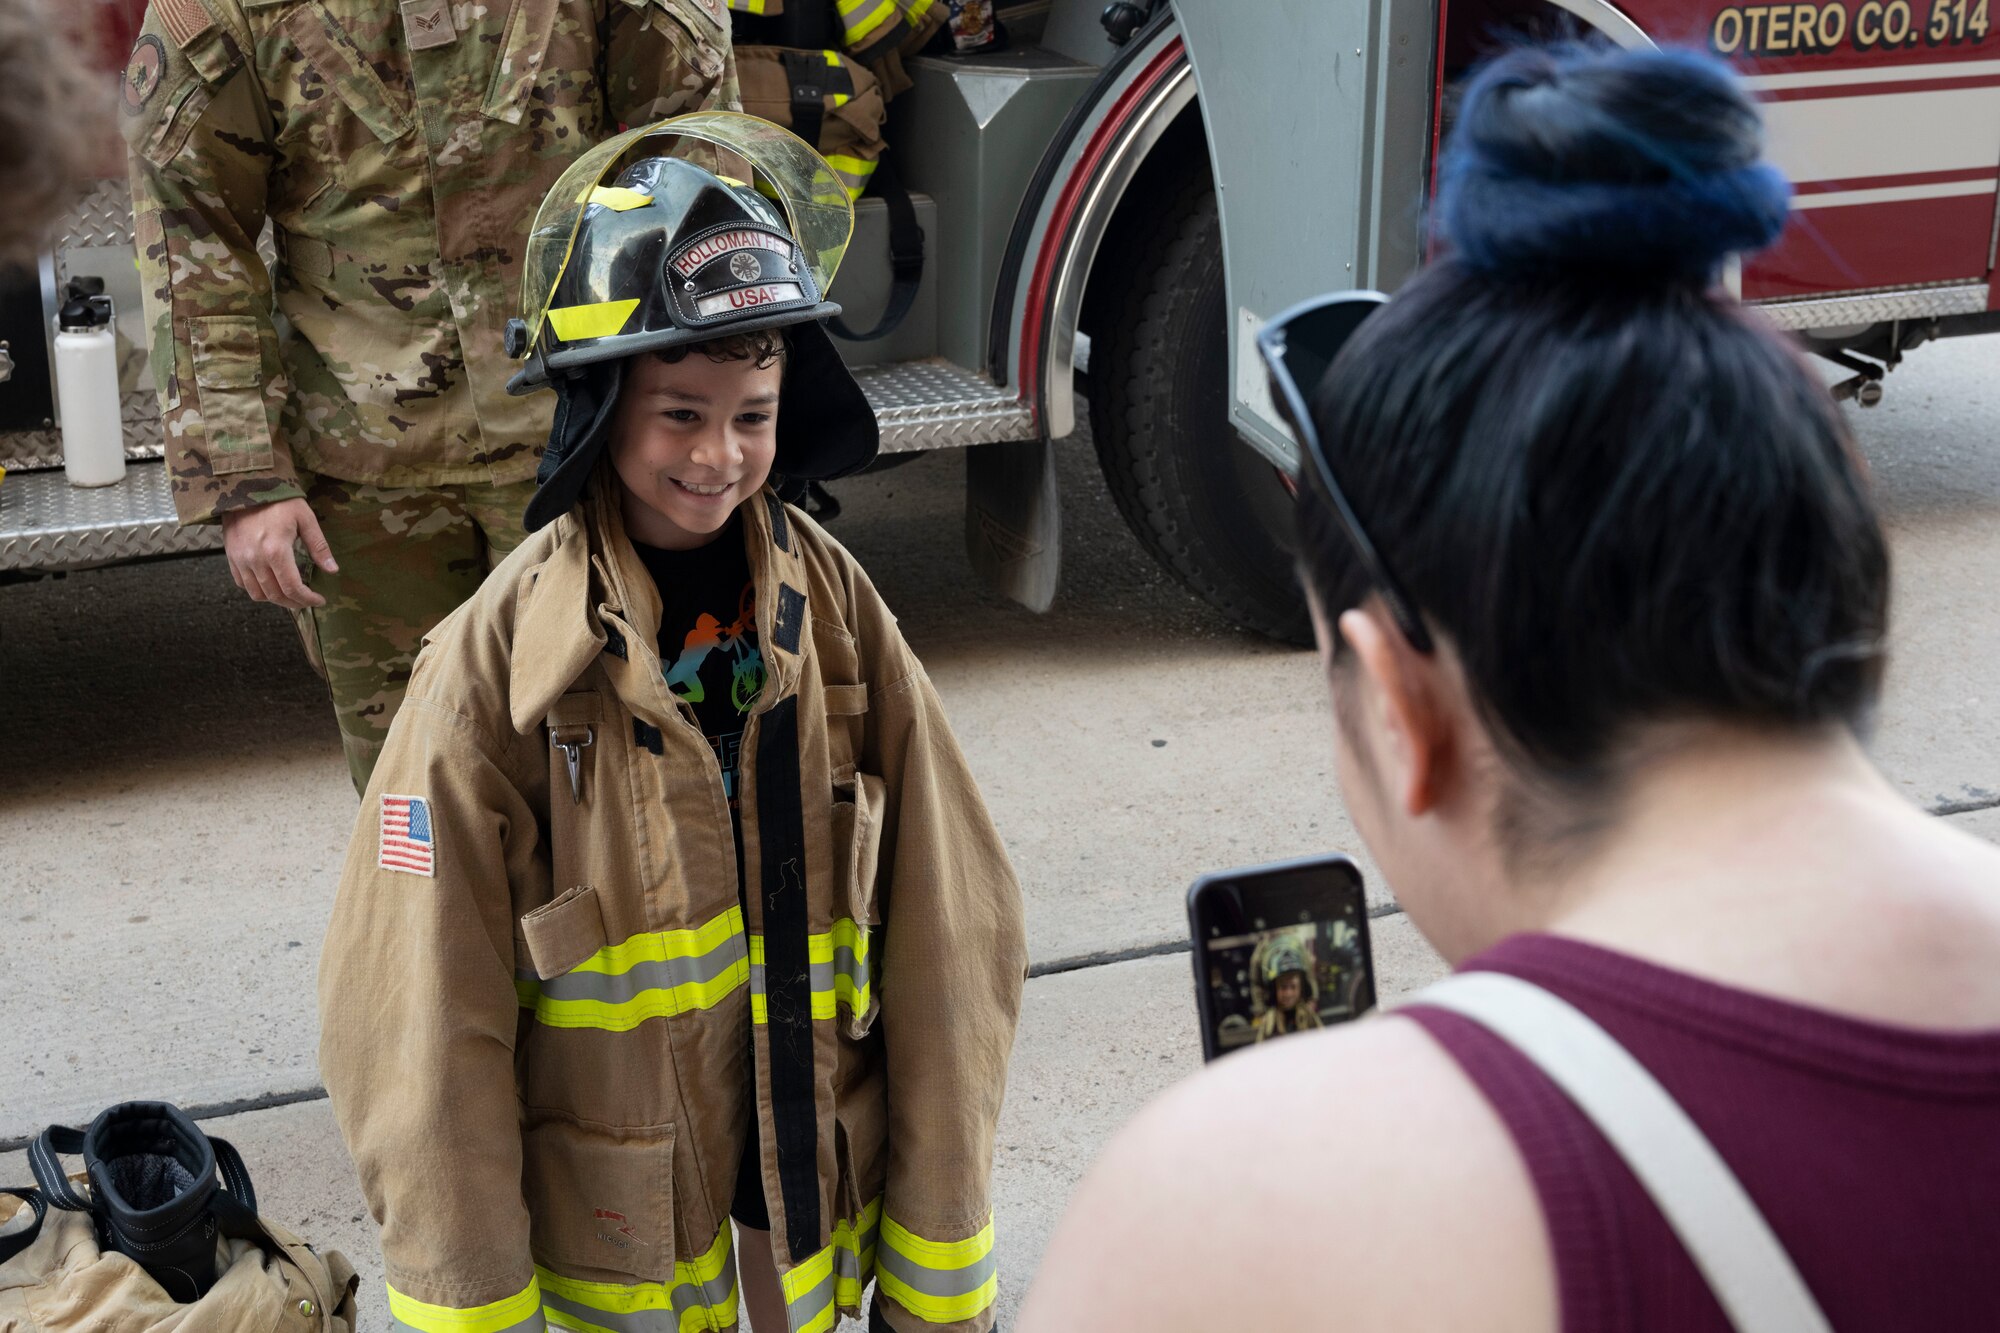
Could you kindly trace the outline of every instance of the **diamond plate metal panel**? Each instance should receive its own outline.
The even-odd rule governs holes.
[[[163,426],[154,391],[146,387],[126,393],[122,399],[121,412],[127,461],[158,459],[164,456]],[[0,433],[0,465],[10,472],[57,468],[64,464],[59,430]]]
[[[98,246],[131,245],[134,239],[132,210],[128,181],[121,177],[100,180],[64,220],[56,247],[58,253],[69,248]]]
[[[940,358],[855,371],[855,376],[878,415],[882,453],[908,452],[1039,438],[1031,407],[979,374]]]
[[[1892,290],[1799,300],[1757,303],[1756,308],[1781,328],[1806,330],[1983,312],[1987,307],[1987,289],[1984,282]]]
[[[109,487],[85,489],[70,487],[61,473],[53,471],[9,476],[0,483],[0,572],[63,570],[222,547],[221,525],[181,528],[176,519],[164,464],[149,462],[129,468],[124,482]]]

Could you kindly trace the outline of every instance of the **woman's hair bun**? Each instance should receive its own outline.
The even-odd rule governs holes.
[[[1787,217],[1790,188],[1782,173],[1762,159],[1762,122],[1756,108],[1726,64],[1689,50],[1622,50],[1573,45],[1516,48],[1483,67],[1467,85],[1442,165],[1438,220],[1442,236],[1463,263],[1494,274],[1546,275],[1616,271],[1706,282],[1729,254],[1759,250],[1778,236]]]

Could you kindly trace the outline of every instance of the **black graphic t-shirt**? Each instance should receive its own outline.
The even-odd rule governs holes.
[[[707,545],[692,550],[670,551],[633,543],[636,550],[657,585],[663,608],[658,644],[668,692],[690,705],[701,730],[715,749],[732,813],[737,807],[740,745],[746,722],[765,682],[765,669],[757,638],[755,591],[739,519],[734,519]]]

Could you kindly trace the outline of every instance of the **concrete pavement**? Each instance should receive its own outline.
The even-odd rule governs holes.
[[[213,556],[0,590],[0,969],[0,1144],[137,1094],[208,1108],[269,1107],[215,1120],[257,1168],[271,1215],[347,1251],[370,1275],[371,1308],[379,1318],[373,1241],[317,1087],[313,987],[317,951],[355,804],[320,686],[303,665],[286,616],[244,603]],[[941,455],[840,486],[848,511],[834,529],[865,562],[930,667],[1024,880],[1039,978],[1032,982],[1002,1138],[1000,1237],[1014,1300],[1073,1184],[1113,1126],[1197,1059],[1184,953],[1105,963],[1105,958],[1181,947],[1183,888],[1200,870],[1358,845],[1332,790],[1327,707],[1314,658],[1232,631],[1148,563],[1103,497],[1087,441],[1064,446],[1067,572],[1056,611],[1037,619],[982,590],[959,550],[962,461]],[[2000,338],[1926,347],[1893,376],[1882,408],[1852,414],[1884,495],[1896,561],[1895,663],[1873,748],[1887,773],[1919,803],[1996,842],[2000,835],[2000,375]],[[1406,921],[1393,915],[1375,923],[1386,989],[1436,970]]]

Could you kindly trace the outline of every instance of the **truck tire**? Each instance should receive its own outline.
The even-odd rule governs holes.
[[[1293,568],[1291,499],[1276,469],[1245,443],[1229,423],[1228,327],[1219,219],[1212,185],[1205,179],[1182,182],[1130,247],[1130,272],[1110,274],[1122,299],[1108,309],[1092,348],[1090,408],[1094,439],[1107,485],[1128,525],[1143,546],[1180,581],[1237,625],[1301,646],[1312,642],[1310,620]]]

